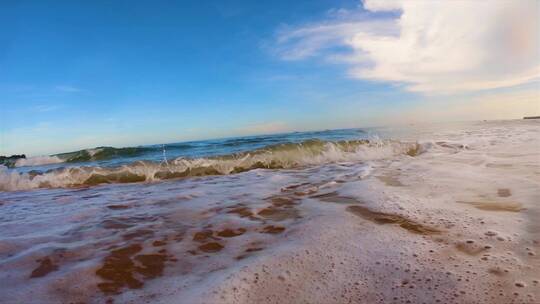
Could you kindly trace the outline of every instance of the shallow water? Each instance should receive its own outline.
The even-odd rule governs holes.
[[[406,130],[379,129],[380,137],[393,139],[346,147],[336,152],[328,146],[314,154],[301,154],[311,160],[282,169],[255,168],[245,172],[134,183],[0,192],[0,295],[5,303],[135,302],[177,303],[180,298],[187,303],[279,303],[297,301],[316,303],[438,302],[445,303],[534,303],[539,300],[538,287],[539,260],[538,205],[540,201],[540,123],[533,121],[505,121],[410,127]]]

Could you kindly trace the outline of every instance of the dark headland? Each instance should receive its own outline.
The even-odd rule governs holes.
[[[0,154],[0,165],[3,165],[9,167],[13,167],[16,161],[19,159],[24,158],[22,159],[26,158],[26,156],[25,154],[20,154],[22,155],[1,156]]]

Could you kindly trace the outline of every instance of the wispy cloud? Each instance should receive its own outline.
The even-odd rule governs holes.
[[[448,1],[364,0],[362,9],[350,11],[337,10],[338,14],[327,20],[294,28],[286,28],[279,31],[276,41],[277,53],[285,60],[301,60],[311,57],[322,58],[331,62],[347,63],[349,76],[355,78],[404,84],[409,91],[428,93],[449,93],[475,91],[514,86],[540,79],[540,1]],[[397,13],[392,17],[380,17],[389,12]]]

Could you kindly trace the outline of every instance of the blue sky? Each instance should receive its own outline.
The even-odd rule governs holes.
[[[400,29],[396,27],[402,12],[410,8],[372,8],[358,1],[303,1],[85,1],[17,1],[0,3],[0,154],[26,153],[31,155],[52,153],[104,145],[123,146],[274,132],[377,125],[424,118],[410,109],[425,109],[426,99],[434,110],[488,93],[492,96],[502,94],[523,96],[526,109],[535,108],[538,95],[538,79],[526,73],[524,66],[539,63],[535,57],[514,68],[516,82],[502,83],[496,79],[478,81],[478,87],[466,88],[460,85],[441,87],[440,82],[453,83],[444,77],[437,83],[425,81],[437,77],[417,77],[418,73],[405,69],[391,70],[402,61],[375,57],[372,47],[383,55],[385,50],[373,42],[373,36],[399,37]],[[459,120],[461,115],[458,110],[454,115],[437,117],[436,120]]]

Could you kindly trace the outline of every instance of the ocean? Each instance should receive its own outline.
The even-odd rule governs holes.
[[[121,148],[103,147],[21,160],[9,168],[0,168],[0,303],[407,303],[536,303],[540,301],[539,286],[540,120],[504,120],[301,132]]]
[[[298,132],[283,134],[243,137],[119,148],[107,147],[100,147],[46,156],[40,156],[20,159],[8,168],[4,167],[0,173],[0,190],[25,190],[39,188],[57,188],[90,186],[109,183],[152,182],[169,179],[197,176],[234,174],[259,168],[272,169],[280,169],[293,168],[342,160],[358,158],[359,150],[382,143],[379,139],[379,133],[374,129],[344,129],[312,132]]]

